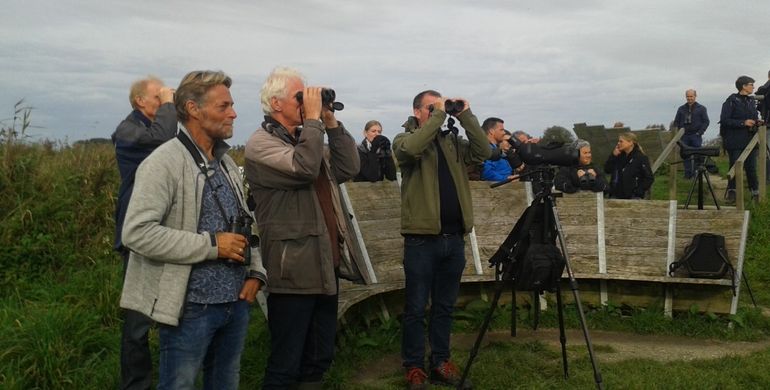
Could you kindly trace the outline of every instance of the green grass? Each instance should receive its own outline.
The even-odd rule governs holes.
[[[109,145],[62,145],[45,142],[28,144],[0,144],[0,389],[96,389],[117,388],[119,373],[120,312],[117,303],[120,295],[122,263],[112,251],[114,196],[119,185],[113,150]],[[517,343],[495,342],[481,351],[471,377],[480,389],[511,388],[593,388],[590,364],[579,342],[570,342],[570,381],[561,380],[560,353],[540,343]],[[658,363],[647,359],[601,365],[607,388],[692,388],[694,383],[713,388],[755,388],[757,383],[770,383],[766,368],[770,363],[770,352],[765,351],[744,357],[691,362]],[[586,312],[590,328],[649,334],[689,336],[694,339],[715,338],[726,340],[757,340],[766,338],[770,328],[767,317],[745,305],[748,300],[744,290],[740,312],[732,318],[686,312],[667,320],[660,308],[588,307]],[[338,354],[327,378],[327,388],[351,388],[351,380],[378,358],[399,355],[400,329],[397,319],[362,326],[350,325],[338,334]],[[770,306],[770,271],[766,265],[770,254],[770,209],[765,205],[749,205],[752,215],[749,242],[746,252],[746,271],[760,304]],[[269,337],[262,313],[255,306],[243,357],[241,388],[259,388],[269,349]],[[488,304],[478,300],[459,310],[453,332],[475,334]],[[402,388],[401,371],[395,368],[371,388]],[[503,331],[509,327],[509,306],[497,310],[492,328]],[[666,192],[665,176],[658,175],[652,198],[661,199]],[[556,327],[556,315],[552,310],[542,313],[541,327]],[[574,306],[565,310],[567,327],[579,328]],[[524,328],[532,321],[527,310],[520,310],[518,327]],[[151,332],[151,343],[157,360],[157,332]],[[612,353],[612,346],[598,345],[596,353]],[[455,350],[458,362],[467,359],[467,350]],[[735,326],[726,327],[731,318]]]

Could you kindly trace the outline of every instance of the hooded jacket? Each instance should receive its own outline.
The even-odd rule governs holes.
[[[464,233],[470,232],[473,227],[473,214],[467,166],[480,164],[491,156],[487,138],[475,115],[468,109],[457,117],[470,140],[459,139],[457,135],[451,132],[439,132],[447,114],[440,110],[435,110],[423,126],[419,128],[415,117],[410,117],[404,124],[405,132],[396,136],[393,143],[395,156],[400,167],[402,176],[401,193],[401,234],[440,234],[441,228],[437,146],[440,147],[446,159],[450,174],[456,189],[462,215]]]
[[[260,128],[248,139],[245,150],[245,174],[253,198],[256,204],[255,215],[260,234],[260,248],[268,273],[268,291],[273,293],[337,295],[337,282],[331,245],[339,245],[341,255],[339,272],[341,277],[357,281],[362,279],[358,259],[350,248],[353,239],[346,226],[345,216],[342,212],[338,184],[353,178],[359,172],[359,158],[354,140],[341,123],[338,128],[326,129],[319,120],[307,120],[295,140],[279,122],[267,118]],[[340,242],[331,243],[320,202],[314,184],[323,169],[330,182],[332,201]],[[329,146],[329,158],[324,154],[324,133],[328,134]]]

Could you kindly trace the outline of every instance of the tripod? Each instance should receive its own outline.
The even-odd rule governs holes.
[[[696,185],[698,188],[698,199],[697,197],[698,210],[703,210],[703,187],[704,177],[714,204],[719,211],[721,207],[718,205],[714,191],[709,178],[708,171],[706,167],[706,162],[711,160],[706,156],[700,156],[693,154],[689,157],[690,161],[697,164],[696,171],[697,171],[697,175],[693,181],[686,200],[684,208],[688,210]]]
[[[530,205],[524,212],[498,250],[490,260],[491,266],[496,267],[496,280],[495,293],[471,351],[457,389],[463,389],[471,367],[477,355],[505,285],[510,283],[513,299],[511,334],[515,337],[515,312],[516,308],[515,291],[524,277],[517,267],[528,247],[534,244],[554,244],[557,237],[572,291],[593,370],[595,382],[598,389],[603,389],[602,377],[596,361],[579,294],[577,282],[572,271],[568,257],[564,236],[556,208],[554,196],[551,192],[554,174],[553,168],[543,168],[532,172],[527,175],[541,175],[542,188]],[[564,377],[568,379],[568,369],[560,278],[561,269],[553,286],[545,286],[541,289],[532,289],[533,292],[541,292],[555,288],[557,303],[557,308]],[[495,187],[511,181],[511,179],[491,185]]]

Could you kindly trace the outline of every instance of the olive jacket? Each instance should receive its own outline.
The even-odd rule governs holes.
[[[393,150],[402,174],[401,193],[401,234],[439,234],[441,230],[438,173],[438,158],[437,147],[440,147],[446,159],[457,193],[463,218],[464,232],[469,233],[474,226],[472,204],[467,166],[480,164],[489,158],[491,153],[486,136],[474,114],[468,109],[457,116],[469,140],[460,139],[456,133],[440,131],[447,115],[444,111],[434,110],[428,120],[422,127],[418,127],[416,118],[410,117],[404,124],[405,131],[394,138]]]

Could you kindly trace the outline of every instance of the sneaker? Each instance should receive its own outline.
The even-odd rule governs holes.
[[[422,390],[427,388],[426,384],[427,382],[427,375],[423,369],[418,367],[409,367],[406,373],[407,389],[414,390]]]
[[[442,385],[454,387],[458,387],[462,376],[461,373],[453,363],[449,360],[442,362],[436,367],[431,370],[430,375],[430,380],[431,384]],[[465,389],[472,389],[472,385],[467,377],[462,388]]]

